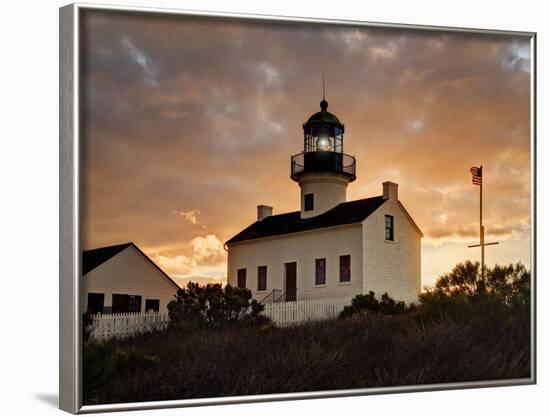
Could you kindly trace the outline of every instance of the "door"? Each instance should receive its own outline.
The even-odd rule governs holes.
[[[285,263],[285,287],[286,301],[296,301],[297,297],[297,283],[296,285],[297,263],[295,262],[291,262],[289,263]]]

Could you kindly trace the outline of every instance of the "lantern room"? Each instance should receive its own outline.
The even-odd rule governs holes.
[[[321,110],[310,117],[308,121],[303,125],[304,133],[304,152],[328,151],[333,152],[343,152],[343,139],[344,127],[335,115],[327,111],[328,106],[328,102],[323,99],[320,104]]]
[[[331,173],[345,176],[350,182],[355,180],[355,157],[343,153],[344,124],[340,122],[337,116],[328,111],[328,103],[324,98],[320,103],[320,111],[312,115],[307,122],[303,124],[304,138],[304,147],[302,152],[291,157],[291,178],[299,182],[303,175],[307,173]]]

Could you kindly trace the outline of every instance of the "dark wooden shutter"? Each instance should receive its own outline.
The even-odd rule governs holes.
[[[320,259],[316,259],[315,262],[315,285],[324,285],[326,282],[326,261],[325,257]]]
[[[89,293],[88,295],[88,299],[87,312],[91,314],[95,314],[104,312],[103,311],[104,305],[104,294],[102,293]]]
[[[129,296],[126,294],[113,294],[112,299],[112,313],[114,314],[121,313],[125,313],[129,311]]]
[[[237,274],[238,272],[238,277],[237,284],[238,288],[246,288],[246,268],[241,268],[243,269],[238,269]]]
[[[267,288],[267,266],[259,266],[258,269],[258,291],[265,291]]]
[[[351,256],[349,255],[342,255],[344,256],[340,256],[340,282],[349,282],[351,279],[351,269],[350,271]]]

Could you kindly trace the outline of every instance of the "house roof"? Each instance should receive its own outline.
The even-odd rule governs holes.
[[[89,250],[83,251],[82,256],[82,275],[85,275],[115,256],[130,246],[134,247],[139,253],[163,275],[166,277],[169,282],[179,289],[181,287],[174,281],[142,251],[132,242],[121,244]]]
[[[227,244],[273,236],[281,235],[300,232],[336,226],[358,223],[364,220],[383,204],[387,200],[382,196],[368,198],[342,203],[330,210],[320,215],[305,219],[300,218],[300,211],[293,212],[270,216],[252,224],[230,239],[225,243]]]
[[[120,244],[111,246],[93,249],[91,250],[83,251],[82,258],[82,274],[84,275],[96,268],[119,253],[123,250],[134,244],[130,242],[128,243]]]

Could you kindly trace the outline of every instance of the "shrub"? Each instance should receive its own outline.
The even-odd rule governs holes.
[[[107,341],[91,342],[85,345],[83,349],[83,391],[85,394],[101,388],[106,385],[115,377],[125,376],[131,372],[150,369],[158,363],[158,358],[155,356],[143,354],[132,349],[128,350],[124,350],[117,346],[115,340]]]
[[[456,265],[451,272],[440,276],[433,287],[429,288],[419,296],[420,303],[416,316],[422,320],[436,320],[446,317],[459,321],[476,323],[483,322],[498,325],[506,324],[506,322],[517,318],[528,319],[530,312],[530,274],[522,263],[503,266],[496,265],[492,268],[487,268],[483,277],[479,263],[467,261]]]
[[[376,299],[374,291],[371,291],[367,294],[360,294],[355,296],[352,300],[351,306],[346,306],[340,314],[340,317],[350,317],[366,311],[375,311],[387,315],[393,315],[406,313],[412,309],[412,306],[407,307],[403,301],[396,301],[386,293],[383,294],[380,300]]]
[[[82,338],[83,344],[85,344],[89,343],[92,338],[93,330],[93,315],[87,312],[82,315]]]
[[[245,288],[237,288],[227,284],[224,288],[221,284],[209,284],[202,286],[197,283],[188,282],[187,287],[177,291],[176,298],[168,303],[171,328],[223,328],[237,325],[264,324],[270,319],[260,314],[265,307],[253,299],[251,291]]]

